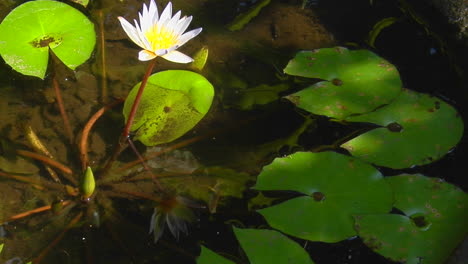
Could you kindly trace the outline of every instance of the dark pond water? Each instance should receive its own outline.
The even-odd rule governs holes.
[[[0,218],[4,223],[0,229],[1,240],[7,245],[1,258],[2,263],[18,257],[24,263],[39,256],[45,256],[40,263],[195,263],[202,244],[241,263],[248,263],[233,234],[231,225],[255,228],[268,226],[262,216],[249,207],[249,200],[258,194],[249,188],[262,168],[276,157],[302,150],[309,150],[328,145],[356,129],[333,122],[324,117],[318,117],[305,127],[303,115],[288,101],[277,99],[268,104],[243,109],[239,91],[264,84],[273,85],[286,82],[291,92],[304,87],[284,77],[282,70],[297,51],[345,45],[351,48],[369,48],[395,65],[399,71],[405,88],[435,95],[452,104],[464,117],[468,116],[468,96],[464,77],[463,52],[451,36],[450,27],[439,20],[436,12],[424,6],[417,6],[418,14],[402,8],[398,1],[382,0],[367,1],[323,0],[274,0],[241,31],[231,32],[225,28],[238,14],[246,11],[256,1],[208,0],[173,0],[174,9],[195,17],[190,28],[203,27],[203,32],[180,49],[186,54],[193,54],[205,45],[209,50],[209,58],[203,73],[215,86],[216,94],[212,108],[207,115],[196,127],[174,143],[148,149],[137,142],[137,150],[146,155],[176,145],[177,150],[168,152],[150,161],[149,165],[174,192],[192,199],[199,205],[194,210],[197,219],[189,226],[189,234],[176,239],[167,231],[156,245],[148,231],[155,202],[143,194],[154,193],[155,186],[142,168],[120,170],[126,163],[138,159],[129,148],[119,156],[106,177],[100,173],[114,149],[124,123],[120,104],[101,117],[90,134],[89,159],[98,180],[98,190],[93,202],[83,203],[62,188],[48,186],[43,179],[51,180],[49,173],[41,163],[28,159],[16,159],[15,149],[32,150],[24,128],[30,126],[55,158],[72,169],[77,178],[81,171],[78,143],[83,128],[90,117],[104,105],[125,97],[130,89],[142,79],[147,63],[138,62],[137,56],[139,49],[128,39],[117,20],[118,15],[132,20],[141,8],[143,1],[131,0],[94,0],[87,9],[80,8],[95,24],[98,37],[95,53],[88,62],[72,71],[56,61],[50,64],[45,80],[24,76],[14,71],[2,61],[0,67],[0,133],[2,162],[0,172],[30,177],[34,184],[8,179],[0,180]],[[393,263],[366,247],[358,237],[338,243],[322,243],[295,239],[311,256],[315,263]],[[403,171],[441,178],[466,190],[468,186],[463,174],[468,148],[465,136],[457,147],[438,162]],[[364,41],[375,23],[390,16],[402,18],[399,22],[383,30],[376,40],[374,50]],[[62,121],[54,92],[53,78],[58,81],[72,129],[73,139],[69,139]],[[65,206],[65,212],[52,210],[11,221],[11,216],[37,208],[60,203],[67,200],[74,206]],[[212,190],[218,182],[219,174],[228,178],[233,190],[214,197]],[[4,18],[10,10],[24,1],[7,0],[0,3],[0,19]],[[190,69],[158,58],[154,72],[169,69]],[[291,143],[283,140],[302,127],[304,131]],[[402,170],[380,169],[387,176],[400,174]],[[271,196],[290,196],[295,194],[265,193]],[[161,11],[168,1],[157,1]],[[62,179],[63,184],[73,185],[72,180]]]

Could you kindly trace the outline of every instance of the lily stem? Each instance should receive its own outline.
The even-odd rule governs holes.
[[[155,65],[156,60],[154,59],[150,61],[150,62],[147,69],[136,96],[129,114],[128,117],[126,125],[121,136],[121,138],[120,143],[123,144],[127,139],[129,135],[131,126],[132,124],[142,96],[145,87]]]

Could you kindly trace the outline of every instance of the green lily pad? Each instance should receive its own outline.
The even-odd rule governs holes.
[[[406,215],[385,214],[356,216],[356,229],[366,245],[378,253],[393,260],[406,263],[422,263],[433,264],[444,263],[456,246],[461,242],[468,232],[466,221],[468,217],[468,195],[456,187],[439,179],[425,177],[421,175],[402,175],[387,178],[394,191],[396,208],[402,211]]]
[[[59,59],[69,68],[74,69],[89,58],[94,48],[95,42],[95,36],[94,25],[87,17],[77,10],[61,2],[48,0],[38,0],[24,3],[16,8],[6,16],[0,25],[0,53],[7,64],[17,71],[25,75],[29,75],[44,78],[47,67],[50,48]]]
[[[393,201],[390,187],[384,180],[379,171],[372,166],[357,159],[333,152],[310,153],[304,152],[298,152],[283,158],[277,158],[270,164],[264,167],[258,178],[254,188],[258,190],[287,190],[300,192],[304,195],[258,211],[266,218],[270,226],[283,232],[297,237],[314,241],[337,242],[355,235],[353,215],[372,213],[385,213],[390,211]]]
[[[210,108],[214,94],[214,88],[210,82],[201,75],[193,72],[181,70],[168,70],[151,75],[145,88],[130,131],[136,131],[135,139],[139,140],[145,145],[150,146],[170,142],[181,136],[191,129],[203,118]],[[137,83],[130,92],[124,104],[123,112],[126,121],[141,83]]]
[[[288,64],[284,70],[285,74],[325,80],[286,97],[300,108],[313,113],[341,119],[353,114],[367,113],[381,106],[390,102],[400,93],[402,84],[397,69],[386,60],[367,50],[358,50],[352,51],[342,47],[335,47],[299,52]]]
[[[276,263],[274,264],[302,263],[300,264],[314,263],[310,258],[307,252],[298,244],[277,231],[260,229],[245,229],[233,228],[234,232],[249,260],[251,264]]]
[[[220,264],[235,264],[235,262],[233,262],[215,253],[209,249],[203,246],[201,246],[201,251],[200,255],[197,259],[197,264],[211,264],[215,263]]]
[[[403,168],[430,163],[441,158],[460,141],[463,134],[463,121],[455,109],[438,98],[408,90],[404,90],[394,102],[371,113],[347,118],[346,121],[357,122],[366,122],[378,124],[383,127],[374,129],[351,140],[342,145],[354,156],[377,165],[393,168]]]

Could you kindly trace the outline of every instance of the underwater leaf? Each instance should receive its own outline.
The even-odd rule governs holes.
[[[297,243],[279,232],[274,230],[256,229],[242,229],[233,227],[233,229],[236,236],[251,264],[256,264],[273,263],[278,264],[301,263],[301,264],[314,263],[310,258],[307,252]]]
[[[463,134],[463,121],[455,109],[438,98],[405,89],[394,102],[371,113],[347,118],[346,121],[357,122],[368,122],[382,126],[361,135],[345,143],[341,146],[347,149],[353,156],[378,165],[397,169],[430,163],[441,158],[458,143]]]
[[[74,69],[88,59],[93,51],[96,39],[93,23],[87,17],[77,10],[68,5],[57,1],[45,0],[38,0],[24,3],[16,8],[6,16],[0,25],[0,53],[7,64],[17,71],[25,75],[29,75],[44,78],[47,67],[50,48],[59,59],[69,68]]]
[[[285,190],[298,192],[304,195],[286,201],[277,205],[263,209],[259,211],[266,219],[270,226],[283,232],[297,237],[314,241],[337,242],[355,235],[353,215],[357,214],[378,213],[385,213],[390,211],[393,201],[390,187],[384,180],[379,171],[372,166],[357,159],[333,152],[310,153],[306,152],[298,152],[283,158],[277,158],[270,164],[264,167],[257,180],[256,184],[253,188],[259,190]]]
[[[214,264],[212,263],[221,264],[235,264],[235,263],[215,253],[209,249],[203,246],[201,246],[201,251],[200,255],[197,259],[197,264]]]
[[[246,188],[247,181],[251,180],[252,176],[246,173],[241,172],[237,172],[231,169],[220,167],[208,167],[206,168],[202,168],[194,172],[190,175],[181,175],[173,177],[170,176],[161,178],[163,184],[171,189],[176,190],[178,194],[182,194],[205,202],[209,205],[210,212],[214,213],[216,211],[216,207],[224,203],[224,197],[232,197],[241,198],[243,193]]]
[[[284,72],[290,75],[312,78],[316,78],[324,80],[286,97],[300,108],[316,114],[342,119],[350,115],[369,112],[380,106],[388,103],[400,93],[402,84],[397,69],[386,60],[367,50],[351,50],[341,47],[319,49],[311,51],[301,51],[287,65]]]
[[[422,263],[433,264],[444,263],[457,245],[461,242],[468,232],[466,221],[468,217],[468,195],[458,188],[437,178],[430,178],[420,175],[401,175],[387,178],[394,191],[395,199],[395,207],[406,215],[385,214],[365,215],[356,216],[356,229],[366,245],[378,253],[395,261],[415,264]]]
[[[71,1],[81,5],[85,7],[87,7],[88,3],[89,5],[89,0],[71,0]]]
[[[229,31],[237,31],[243,29],[252,19],[256,17],[263,8],[269,4],[270,4],[271,0],[261,0],[256,3],[253,7],[246,12],[238,15],[228,26]]]
[[[203,46],[199,51],[197,51],[193,57],[193,61],[190,66],[193,69],[197,71],[202,71],[207,61],[209,53],[209,50],[207,46]]]
[[[280,99],[279,93],[280,93],[290,88],[289,84],[282,83],[275,85],[270,85],[262,84],[258,86],[252,88],[244,89],[239,89],[235,97],[231,99],[233,102],[228,102],[231,100],[226,100],[228,106],[231,106],[237,109],[245,110],[249,110],[259,105],[264,105],[274,101]]]
[[[190,71],[180,70],[169,70],[154,74],[149,77],[148,82],[143,94],[130,131],[136,131],[135,139],[139,140],[145,145],[150,146],[170,142],[178,138],[194,127],[205,115],[208,111],[211,105],[214,94],[214,88],[210,82],[201,75]],[[133,87],[125,101],[123,112],[126,121],[140,85],[139,83]]]

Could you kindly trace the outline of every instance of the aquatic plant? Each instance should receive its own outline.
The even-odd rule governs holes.
[[[133,26],[126,20],[122,17],[118,17],[123,28],[131,40],[143,49],[139,54],[139,60],[144,61],[150,60],[159,56],[170,61],[178,63],[188,63],[194,61],[190,57],[176,50],[202,31],[202,28],[194,29],[188,32],[184,33],[192,21],[192,16],[185,16],[181,18],[181,10],[172,16],[172,3],[169,2],[159,17],[155,1],[151,0],[149,8],[144,3],[142,12],[139,13],[139,24],[135,19],[135,26]]]
[[[294,241],[277,231],[264,229],[251,229],[237,228],[233,227],[233,230],[237,239],[248,258],[251,263],[277,263],[279,264],[294,263],[313,264],[314,263],[304,249]],[[242,263],[240,262],[234,262],[225,258],[215,253],[209,249],[201,245],[201,251],[200,255],[197,259],[197,264],[205,264],[216,263],[225,264]]]
[[[83,130],[79,144],[80,150],[81,172],[77,172],[65,165],[57,162],[31,128],[27,132],[30,143],[43,155],[19,149],[16,153],[44,162],[54,182],[45,179],[39,180],[32,180],[26,177],[0,171],[1,177],[18,181],[44,190],[47,197],[61,197],[59,201],[54,201],[47,205],[36,208],[2,219],[3,223],[22,220],[26,217],[53,210],[64,224],[62,232],[49,244],[40,249],[32,248],[28,257],[34,257],[34,263],[40,263],[73,227],[85,225],[99,227],[103,221],[113,218],[120,218],[112,204],[112,199],[116,197],[147,200],[155,204],[150,226],[156,242],[166,227],[178,238],[180,232],[187,232],[185,221],[192,221],[191,212],[185,205],[191,204],[189,200],[174,194],[162,186],[138,152],[134,149],[141,161],[127,167],[142,163],[149,175],[139,180],[132,179],[133,173],[115,170],[121,164],[114,159],[120,152],[122,148],[121,144],[107,163],[107,167],[95,174],[89,165],[88,153],[88,137],[95,122],[110,108],[122,101],[118,101],[102,108],[89,119]],[[138,139],[153,144],[172,141],[192,128],[206,113],[210,107],[214,92],[213,87],[205,78],[198,74],[186,71],[167,71],[149,78],[154,62],[145,76],[139,91],[142,92],[147,80],[151,78],[150,85],[161,91],[172,91],[165,97],[158,97],[163,104],[162,112],[146,111],[155,105],[150,89],[142,101],[146,104],[138,120],[138,129],[147,123],[151,123],[148,117],[153,118],[166,114],[170,117],[158,125],[156,132],[140,130]],[[46,0],[25,3],[13,11],[2,23],[2,29],[9,34],[14,30],[22,29],[25,24],[33,24],[31,32],[41,31],[37,46],[47,62],[48,47],[51,47],[58,57],[74,70],[81,56],[71,55],[63,51],[70,45],[76,46],[74,52],[82,55],[81,48],[85,50],[89,56],[94,47],[94,29],[88,19],[79,12],[63,3]],[[172,6],[170,2],[159,19],[155,2],[151,1],[149,9],[144,5],[140,19],[142,32],[128,26],[128,22],[120,17],[121,24],[132,40],[138,39],[145,50],[140,53],[140,60],[149,59],[143,55],[161,56],[172,61],[187,63],[193,59],[175,50],[198,34],[201,28],[182,34],[190,24],[192,17],[184,17],[180,19],[180,11],[172,17]],[[62,99],[58,90],[58,83],[54,73],[53,81],[61,113],[71,143],[74,135],[65,113]],[[93,41],[83,42],[66,42],[69,36],[81,40],[85,39],[75,34],[88,34],[89,26],[75,22],[82,17],[91,26]],[[40,19],[32,23],[21,20],[25,13],[35,8],[40,11],[32,17]],[[53,31],[70,33],[62,38],[60,34],[52,36],[47,31],[42,33],[40,25],[47,22]],[[47,63],[38,69],[34,68],[34,75],[44,78]],[[126,105],[133,103],[132,110],[136,110],[137,100],[133,93],[127,98]],[[147,182],[151,178],[156,185],[151,184],[142,189],[136,186],[139,181]],[[59,29],[52,27],[59,22],[55,19],[63,19],[65,27]],[[129,125],[136,112],[131,112],[125,115]],[[20,49],[12,49],[13,56],[22,56]],[[170,136],[162,140],[156,138],[166,131]],[[11,40],[7,39],[2,43],[7,47],[12,44]],[[59,31],[67,26],[71,28],[70,32]],[[125,136],[130,146],[134,147],[132,141]],[[167,149],[155,154],[153,158],[164,153]],[[35,63],[27,60],[22,62],[27,65]],[[164,126],[171,127],[174,131],[167,131]],[[186,115],[191,108],[195,111],[190,115]],[[80,30],[73,31],[74,27],[84,27]],[[55,169],[61,170],[61,175],[55,173]],[[179,125],[169,119],[175,118]],[[145,40],[141,34],[147,34]],[[126,181],[135,183],[126,185]],[[162,37],[164,45],[160,45]],[[27,75],[32,72],[22,72]],[[15,22],[17,16],[20,21]],[[152,44],[147,46],[149,40]],[[124,129],[124,134],[129,132]]]
[[[47,68],[49,55],[49,49],[69,68],[74,69],[86,61],[90,57],[95,45],[96,39],[93,23],[84,15],[79,11],[66,4],[56,1],[46,0],[28,1],[19,6],[9,13],[5,18],[0,25],[0,54],[7,64],[20,73],[27,75],[35,76],[44,79]]]

